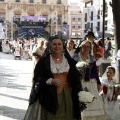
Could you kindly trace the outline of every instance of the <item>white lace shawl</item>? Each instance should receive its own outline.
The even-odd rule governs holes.
[[[63,54],[63,59],[62,63],[56,64],[53,60],[51,56],[50,57],[51,69],[52,73],[59,73],[68,72],[69,68],[70,68],[67,60],[64,56]]]

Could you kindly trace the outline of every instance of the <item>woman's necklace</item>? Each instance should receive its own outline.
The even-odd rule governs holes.
[[[61,59],[56,59],[58,61]]]
[[[57,57],[53,56],[52,56],[54,60],[56,60],[58,62],[62,60],[62,56]]]

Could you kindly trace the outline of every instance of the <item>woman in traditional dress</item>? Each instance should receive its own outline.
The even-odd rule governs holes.
[[[91,42],[87,40],[86,40],[82,42],[80,46],[80,53],[78,55],[77,61],[79,57],[79,63],[80,61],[83,62],[87,62],[88,65],[83,76],[82,83],[83,89],[86,88],[88,89],[90,93],[94,95],[96,99],[94,99],[94,101],[88,105],[87,104],[87,108],[82,112],[82,120],[106,120],[106,117],[104,108],[103,103],[100,97],[99,98],[99,94],[98,92],[100,88],[101,85],[98,74],[95,60],[91,55],[90,53],[92,46]]]
[[[38,42],[36,47],[36,44],[33,49],[32,54],[33,58],[32,56],[33,64],[33,73],[32,78],[34,77],[34,69],[37,63],[41,58],[43,54],[45,49],[44,46],[44,38],[38,38],[37,41]],[[32,80],[33,80],[34,79],[32,79]]]
[[[25,120],[80,120],[81,116],[80,112],[81,113],[79,105],[78,94],[82,89],[81,83],[80,80],[80,74],[78,70],[76,69],[75,62],[63,49],[63,43],[62,39],[58,36],[54,36],[49,40],[51,40],[49,44],[51,53],[48,54],[44,56],[40,59],[36,65],[34,72],[34,86],[30,96],[30,103],[24,119]]]
[[[37,62],[38,62],[42,55],[45,49],[44,46],[44,39],[43,38],[39,38],[38,41],[37,47],[33,49],[33,50],[32,54],[33,52],[33,58],[34,64],[35,66]],[[35,54],[34,55],[34,53],[35,53]]]
[[[103,100],[105,105],[105,109],[107,114],[109,118],[109,120],[118,120],[118,117],[120,120],[120,115],[119,115],[120,113],[119,104],[117,100],[116,101],[117,96],[116,92],[118,91],[115,89],[115,85],[119,80],[119,78],[117,72],[114,67],[110,66],[109,65],[106,69],[105,73],[103,75],[101,80],[102,86],[102,91],[100,92],[100,96],[101,95],[103,96]]]

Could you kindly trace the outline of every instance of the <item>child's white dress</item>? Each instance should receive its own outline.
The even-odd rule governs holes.
[[[110,81],[106,79],[102,80],[101,82],[103,89],[102,91],[103,95],[103,101],[105,105],[105,109],[107,114],[109,118],[109,120],[120,120],[120,110],[118,101],[115,100],[115,84],[112,80]]]

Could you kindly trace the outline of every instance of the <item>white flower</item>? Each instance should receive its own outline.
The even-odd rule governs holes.
[[[95,97],[95,96],[90,93],[91,92],[82,91],[81,92],[80,91],[78,95],[79,97],[79,101],[85,103],[89,103],[93,102],[93,101]]]
[[[84,68],[88,66],[88,63],[86,62],[78,62],[76,65],[77,68],[79,69]]]
[[[120,87],[120,84],[116,84],[115,87],[117,87],[115,88]]]

